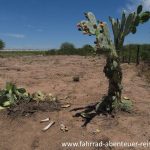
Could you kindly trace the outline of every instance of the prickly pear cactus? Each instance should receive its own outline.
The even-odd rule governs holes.
[[[91,36],[93,35],[96,36],[96,41],[94,42],[96,46],[96,49],[100,49],[107,50],[114,49],[114,46],[111,39],[108,27],[106,23],[98,20],[98,22],[96,19],[93,13],[92,12],[88,12],[84,14],[86,15],[84,16],[88,19],[86,20],[84,20],[77,24],[78,30],[83,32],[83,34]]]
[[[106,50],[109,52],[104,69],[105,76],[109,79],[109,84],[108,95],[103,98],[101,102],[97,104],[96,108],[96,112],[101,111],[108,111],[113,112],[111,111],[121,109],[128,108],[124,105],[128,104],[123,102],[121,97],[122,93],[122,88],[123,90],[122,83],[122,72],[120,64],[120,60],[118,55],[118,51],[122,49],[125,37],[129,34],[131,33],[135,34],[138,26],[143,23],[147,22],[150,18],[150,12],[148,11],[143,12],[142,9],[142,5],[139,5],[136,11],[128,14],[125,14],[125,12],[122,13],[122,17],[121,20],[109,17],[109,19],[111,23],[114,37],[114,42],[112,42],[109,31],[109,29],[106,23],[98,20],[96,18],[92,12],[89,12],[84,14],[87,20],[84,20],[77,24],[78,30],[84,32],[82,33],[86,35],[93,36],[92,35],[96,37],[95,46],[96,50]]]

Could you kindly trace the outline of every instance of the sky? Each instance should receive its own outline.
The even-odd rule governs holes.
[[[142,0],[52,0],[0,0],[0,37],[6,44],[6,48],[39,49],[46,49],[59,48],[63,42],[68,42],[72,43],[77,47],[81,47],[86,44],[93,45],[94,37],[85,36],[77,30],[76,25],[80,21],[85,19],[83,13],[89,11],[93,12],[97,18],[108,23],[110,27],[108,16],[116,18],[120,18],[122,10],[133,11],[136,6],[142,2]],[[150,22],[139,27],[136,35],[130,35],[126,38],[125,43],[150,43]],[[145,10],[150,10],[150,0],[145,0],[143,4]]]

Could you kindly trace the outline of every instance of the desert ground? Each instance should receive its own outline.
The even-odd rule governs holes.
[[[78,150],[82,149],[93,150],[116,150],[120,149],[127,150],[135,150],[139,149],[148,150],[148,147],[103,147],[99,148],[95,147],[62,147],[62,142],[77,142],[81,141],[98,142],[114,141],[115,142],[150,142],[150,87],[143,77],[139,76],[137,67],[133,64],[122,64],[123,72],[123,96],[129,97],[133,102],[134,105],[132,113],[127,113],[123,112],[119,113],[113,118],[110,116],[97,116],[85,127],[81,127],[84,119],[72,117],[76,112],[70,112],[71,109],[90,104],[100,100],[107,92],[108,82],[103,72],[103,68],[105,64],[105,59],[102,57],[67,56],[27,56],[17,57],[0,58],[0,88],[3,89],[6,82],[10,81],[19,86],[26,88],[28,92],[42,91],[47,93],[51,93],[56,96],[62,103],[68,103],[72,106],[68,108],[63,108],[59,111],[49,112],[37,112],[31,116],[15,117],[8,116],[7,114],[0,112],[0,150]],[[47,124],[39,121],[48,117],[56,122],[50,129],[45,132],[40,130]],[[68,127],[68,132],[61,132],[60,127],[61,122]],[[79,82],[73,82],[72,77],[79,74],[80,80]]]

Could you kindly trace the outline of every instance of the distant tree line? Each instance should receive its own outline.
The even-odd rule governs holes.
[[[124,46],[120,54],[122,61],[127,62],[136,62],[138,56],[140,60],[143,60],[150,61],[150,44],[140,44],[142,45],[136,44],[129,44]],[[46,55],[80,55],[82,56],[93,55],[94,53],[95,52],[93,47],[89,45],[85,45],[81,48],[75,48],[75,46],[71,43],[65,42],[64,44],[63,42],[59,49],[52,49],[46,52]],[[99,55],[101,55],[105,54],[105,52],[100,50]],[[139,57],[138,54],[138,45],[139,47]]]
[[[86,56],[93,55],[95,52],[94,48],[91,46],[87,44],[80,48],[76,48],[74,45],[74,44],[67,42],[63,43],[62,43],[59,49],[51,49],[47,51],[37,51],[21,52],[17,51],[15,52],[11,52],[12,54],[16,55],[20,54],[19,55],[33,54],[38,55],[38,54],[43,55],[77,55]],[[124,46],[120,53],[120,57],[123,63],[124,62],[128,62],[128,63],[132,62],[136,62],[140,60],[148,62],[150,62],[150,44],[129,44]],[[4,49],[5,45],[6,44],[2,41],[4,40],[0,40],[0,50]],[[106,55],[104,54],[108,52],[106,51],[101,51],[100,49],[99,54],[100,55]],[[10,52],[5,52],[8,55],[10,55]],[[138,45],[139,47],[139,52],[138,49]],[[138,57],[140,58],[137,58]]]
[[[88,55],[92,55],[94,51],[94,48],[93,47],[89,45],[85,45],[81,48],[76,48],[74,45],[74,44],[66,42],[64,43],[62,43],[59,49],[52,49],[46,52],[46,55],[79,55],[83,56]]]

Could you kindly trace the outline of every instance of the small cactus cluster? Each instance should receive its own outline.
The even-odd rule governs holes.
[[[30,97],[29,92],[28,94],[24,88],[20,88],[16,87],[16,85],[12,83],[6,83],[6,88],[4,90],[0,90],[0,105],[1,109],[3,107],[8,107],[14,104],[17,104],[19,100],[20,101],[26,101],[30,100]]]

